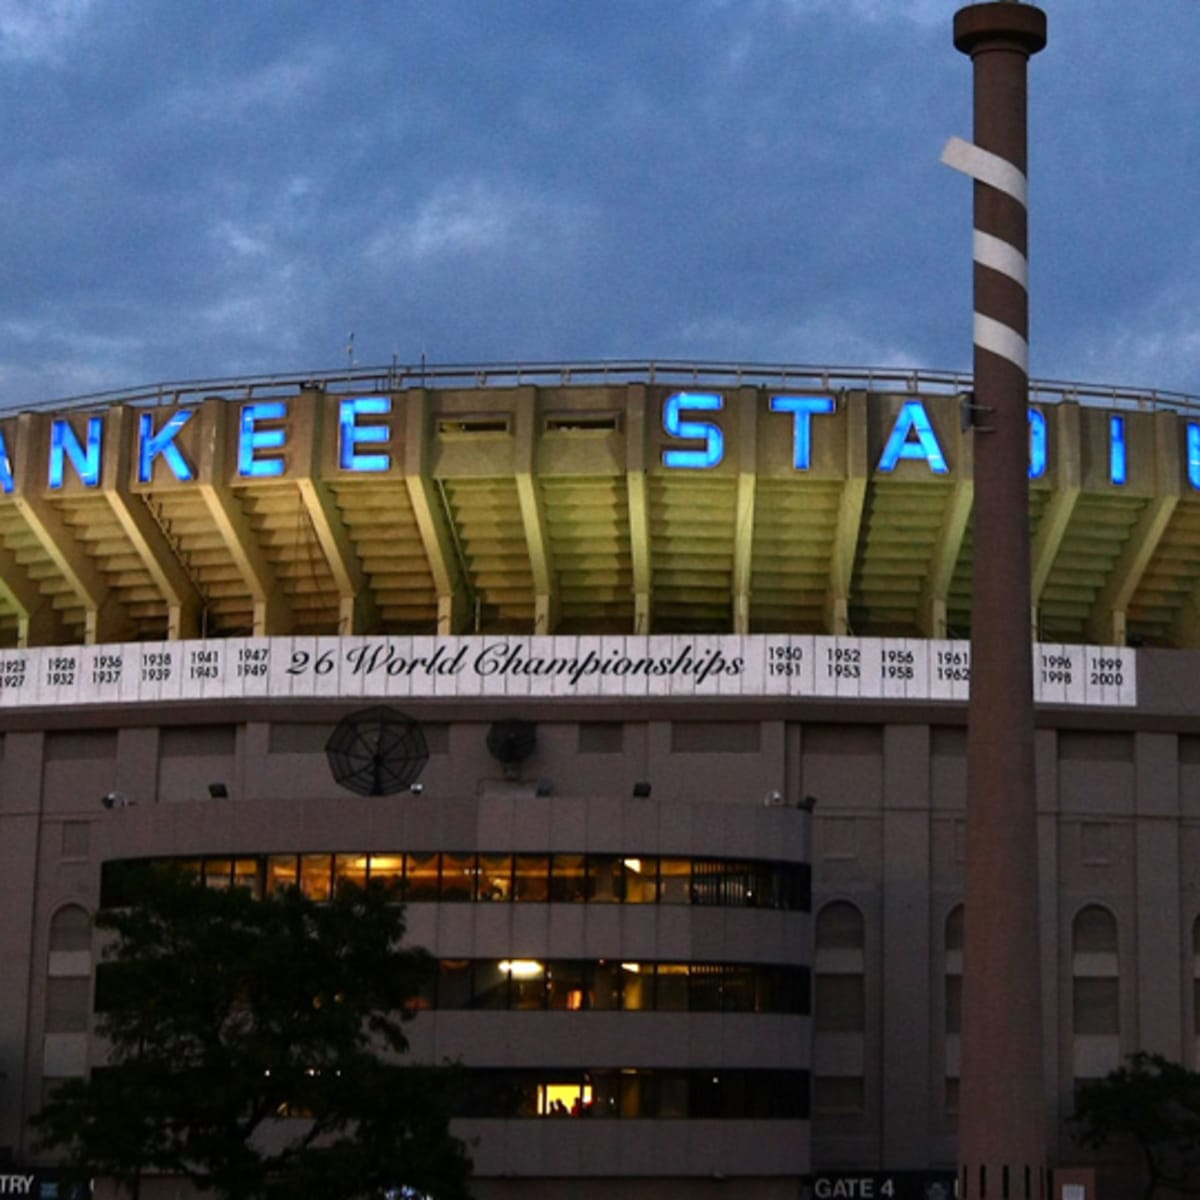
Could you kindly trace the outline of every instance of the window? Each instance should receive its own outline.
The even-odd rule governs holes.
[[[1109,1067],[1118,1065],[1119,1049],[1116,1043],[1120,1030],[1118,931],[1115,918],[1109,910],[1093,903],[1082,908],[1074,918],[1072,939],[1073,953],[1073,1028],[1076,1038],[1107,1038],[1111,1044],[1102,1050],[1087,1051],[1085,1047],[1076,1046],[1076,1077],[1086,1077],[1104,1074]]]
[[[51,952],[91,951],[91,920],[88,914],[83,908],[76,905],[68,905],[55,913],[50,923],[49,940],[49,948]]]
[[[437,901],[439,893],[439,855],[435,853],[431,854],[417,854],[411,853],[406,855],[406,869],[405,873],[406,889],[405,895],[408,901]]]
[[[807,912],[811,907],[811,874],[807,864],[713,859],[661,858],[637,854],[521,854],[458,852],[398,852],[368,854],[355,852],[262,855],[242,857],[178,858],[105,862],[101,869],[101,908],[126,904],[131,873],[144,868],[167,867],[194,874],[213,888],[248,887],[257,895],[299,886],[312,899],[327,900],[342,880],[358,884],[377,881],[400,888],[407,902],[489,902],[678,904],[768,908]]]
[[[475,891],[476,867],[474,854],[458,854],[446,853],[441,856],[441,881],[440,898],[444,901],[470,901],[474,899]]]
[[[514,896],[517,901],[546,902],[549,898],[549,858],[545,855],[517,855],[515,860],[514,879]]]
[[[306,854],[301,856],[300,865],[300,886],[305,895],[314,900],[328,900],[331,894],[332,882],[331,878],[332,860],[330,854]],[[206,870],[206,883],[208,878]]]
[[[74,1033],[87,1031],[90,1005],[90,976],[64,978],[50,977],[47,982],[46,1015],[46,1033]]]
[[[862,950],[864,943],[864,928],[862,915],[856,906],[848,902],[833,902],[824,906],[818,916],[816,934],[816,945],[819,950]]]
[[[818,974],[815,983],[815,1017],[814,1028],[816,1033],[861,1033],[865,1026],[865,1010],[862,974]]]
[[[849,1115],[858,1116],[864,1112],[865,1080],[862,1071],[866,1023],[865,968],[865,924],[861,911],[850,901],[836,900],[824,905],[816,916],[813,1013],[818,1058],[822,1063],[822,1073],[814,1079],[814,1108],[817,1115],[832,1118]]]
[[[587,897],[587,879],[585,861],[583,854],[555,854],[552,859],[552,870],[550,888],[550,901],[555,902],[583,902]]]

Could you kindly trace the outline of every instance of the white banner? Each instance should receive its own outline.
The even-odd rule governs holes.
[[[970,648],[967,642],[795,635],[682,635],[642,637],[392,636],[250,638],[0,651],[0,708],[267,698],[395,699],[516,697],[774,697],[965,701],[970,687]],[[1040,643],[1034,650],[1035,701],[1054,704],[1133,707],[1137,702],[1135,650]]]

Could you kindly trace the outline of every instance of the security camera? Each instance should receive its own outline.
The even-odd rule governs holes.
[[[101,798],[101,802],[105,809],[111,810],[115,808],[121,808],[133,806],[135,802],[130,799],[128,795],[120,791],[115,790],[107,793]]]

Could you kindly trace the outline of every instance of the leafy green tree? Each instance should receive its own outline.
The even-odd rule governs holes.
[[[1200,1075],[1157,1054],[1138,1052],[1102,1079],[1083,1081],[1076,1085],[1074,1114],[1069,1120],[1074,1138],[1082,1145],[1098,1149],[1123,1140],[1134,1142],[1141,1159],[1145,1177],[1144,1196],[1147,1200],[1161,1187],[1188,1194],[1200,1194]]]
[[[342,886],[330,901],[319,904],[292,888],[259,900],[244,888],[213,890],[178,872],[146,869],[127,882],[127,906],[102,911],[96,925],[113,936],[98,976],[99,1030],[110,1042],[109,1065],[61,1086],[34,1120],[43,1147],[65,1148],[70,1161],[124,1184],[136,1198],[144,1173],[174,1173],[232,1200],[359,1197],[403,1187],[439,1200],[467,1199],[470,1162],[461,1143],[447,1132],[453,1075],[444,1068],[401,1067],[396,1060],[408,1049],[402,1026],[434,964],[425,952],[400,946],[404,931],[403,908],[385,888]]]

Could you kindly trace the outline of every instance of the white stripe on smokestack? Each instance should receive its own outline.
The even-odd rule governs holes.
[[[1027,208],[1027,180],[1025,174],[1010,161],[957,137],[951,137],[940,156],[944,163],[982,183],[1008,195]],[[1028,375],[1028,342],[1022,333],[977,310],[974,315],[974,341],[977,346],[1006,359]],[[973,248],[974,261],[1010,278],[1024,290],[1028,288],[1028,261],[1019,248],[976,228]]]

